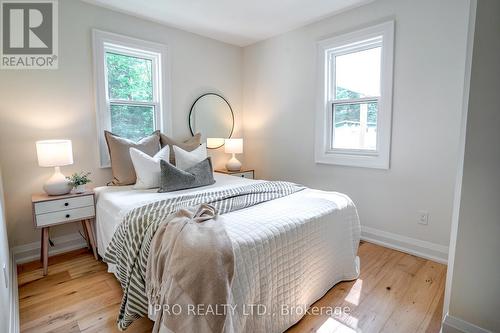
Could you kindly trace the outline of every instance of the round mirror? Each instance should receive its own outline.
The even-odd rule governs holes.
[[[207,138],[210,138],[207,143],[207,148],[213,149],[221,147],[224,143],[224,139],[231,137],[234,126],[234,115],[230,104],[220,95],[213,93],[207,93],[196,99],[191,108],[189,116],[189,122],[191,134],[201,133],[203,142],[207,141]]]

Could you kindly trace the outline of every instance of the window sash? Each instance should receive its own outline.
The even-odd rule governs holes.
[[[355,154],[358,155],[378,155],[379,151],[379,132],[378,130],[379,126],[377,121],[377,131],[376,148],[374,149],[358,148],[360,149],[348,148],[334,148],[335,133],[334,126],[335,128],[334,118],[335,106],[340,105],[360,104],[377,103],[378,107],[380,104],[380,97],[364,97],[366,98],[349,99],[335,100],[329,101],[328,106],[329,111],[327,116],[328,118],[328,125],[327,134],[329,139],[329,144],[326,150],[327,153]]]
[[[115,102],[113,101],[109,103],[108,107],[108,111],[110,119],[110,131],[111,129],[113,124],[111,118],[112,118],[112,114],[111,109],[113,105],[118,106],[122,105],[129,106],[135,106],[142,107],[140,106],[149,107],[153,109],[153,126],[154,130],[157,130],[159,126],[157,117],[158,111],[158,104],[152,103],[130,103]],[[145,134],[149,136],[150,133]]]
[[[125,100],[112,99],[107,101],[107,116],[109,119],[109,131],[112,125],[111,118],[111,106],[114,105],[140,106],[152,107],[154,115],[154,130],[161,130],[161,119],[160,112],[161,108],[160,103],[148,102],[137,102],[133,101]]]
[[[108,101],[108,105],[111,104],[117,104],[132,105],[143,106],[141,105],[148,106],[155,106],[160,107],[159,103],[158,102],[154,102],[134,101],[126,100],[116,99],[109,99]]]
[[[366,97],[350,99],[334,99],[330,101],[328,103],[341,105],[346,104],[360,104],[374,102],[378,102],[380,98],[380,96],[374,96],[372,97]]]
[[[105,86],[106,100],[109,101],[110,100],[109,93],[109,84],[108,71],[106,57],[106,53],[111,53],[126,56],[137,58],[141,59],[150,60],[152,65],[152,78],[152,101],[149,102],[159,103],[160,98],[159,87],[159,78],[158,76],[160,68],[159,64],[160,58],[160,54],[136,49],[120,45],[115,44],[105,43],[104,48],[104,64]],[[112,99],[115,100],[119,100],[123,102],[129,101],[130,100]]]
[[[326,52],[326,56],[328,60],[327,77],[328,77],[327,82],[329,88],[328,91],[328,100],[337,100],[336,95],[336,57],[364,51],[379,47],[383,49],[383,36],[376,36],[376,37],[351,44],[343,46],[330,48]],[[379,96],[368,96],[369,98],[376,97],[381,97]],[[337,99],[340,100],[347,100],[345,99]],[[382,64],[380,68],[382,71]]]
[[[104,71],[106,87],[106,96],[108,100],[118,101],[125,102],[129,101],[134,102],[149,102],[149,103],[158,101],[158,94],[155,86],[157,82],[155,77],[156,73],[156,59],[148,57],[141,57],[127,53],[115,51],[112,51],[105,49],[104,54]],[[111,98],[109,92],[109,75],[108,64],[106,56],[108,54],[112,54],[134,58],[138,59],[151,61],[151,101],[136,101],[132,100],[115,98]]]

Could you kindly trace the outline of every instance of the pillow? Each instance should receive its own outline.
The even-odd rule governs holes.
[[[130,155],[129,149],[132,147],[141,151],[150,156],[154,156],[160,149],[160,132],[158,131],[153,132],[150,136],[144,138],[136,142],[126,139],[107,131],[104,131],[110,157],[113,179],[111,183],[113,185],[128,185],[135,184],[136,180],[136,176]]]
[[[160,174],[161,170],[160,165],[160,160],[169,161],[169,147],[165,147],[152,157],[135,148],[130,148],[130,155],[136,174],[136,182],[133,189],[143,189],[158,188],[160,184]]]
[[[169,161],[172,165],[176,165],[175,157],[175,153],[173,149],[174,146],[177,146],[181,148],[186,151],[191,151],[199,147],[201,143],[201,135],[199,132],[192,137],[182,142],[177,141],[169,137],[162,133],[160,133],[160,138],[161,148],[168,145],[170,148],[170,161]]]
[[[209,157],[185,170],[180,169],[163,160],[160,160],[161,171],[160,186],[158,192],[162,193],[192,188],[214,184],[215,182],[213,175],[213,170],[211,160]]]
[[[180,170],[185,170],[194,165],[202,161],[207,158],[207,153],[206,144],[202,144],[197,148],[191,151],[187,151],[177,146],[173,146],[173,149],[176,156],[176,165]]]

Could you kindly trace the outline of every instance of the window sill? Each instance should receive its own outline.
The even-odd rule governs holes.
[[[353,152],[344,151],[346,152],[324,152],[316,153],[315,159],[315,163],[319,164],[323,164],[336,165],[357,167],[370,168],[389,170],[389,155],[385,156],[379,153],[379,154],[371,152],[367,153]]]

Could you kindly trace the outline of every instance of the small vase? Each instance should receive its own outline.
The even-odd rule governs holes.
[[[86,190],[86,185],[79,185],[74,188],[74,193],[81,194],[79,193],[84,193]]]

